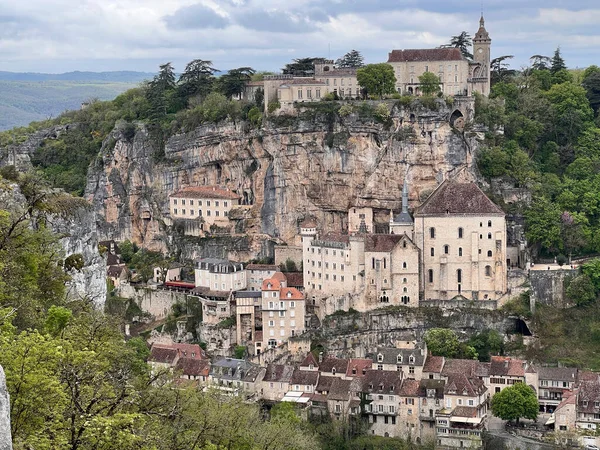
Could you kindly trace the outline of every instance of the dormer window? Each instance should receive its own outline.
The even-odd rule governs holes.
[[[366,370],[364,367],[362,370],[362,375],[365,375],[366,374]]]
[[[352,374],[355,375],[357,374],[357,372],[356,368],[353,368],[352,370]]]
[[[313,364],[309,364],[309,370],[313,370],[314,369],[314,365]]]
[[[402,363],[403,359],[402,355],[400,354],[398,355],[397,356],[397,363]]]
[[[378,354],[377,357],[377,361],[379,362],[383,362],[383,356],[382,354]]]
[[[334,376],[336,374],[336,370],[335,367],[331,369],[333,370],[331,371]]]
[[[287,296],[289,298],[291,298],[292,294],[292,293],[288,291]]]
[[[415,359],[413,355],[410,355],[409,358],[409,363],[414,363]]]
[[[588,405],[588,401],[584,400],[583,403],[583,407],[587,407]]]
[[[394,391],[394,385],[393,385],[391,386],[390,387],[390,393]]]
[[[382,391],[383,391],[384,387],[384,385],[382,384],[379,385],[379,390]]]
[[[268,283],[267,286],[268,289],[271,289],[272,285],[271,283]]]

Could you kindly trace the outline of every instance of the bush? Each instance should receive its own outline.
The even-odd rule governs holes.
[[[80,254],[72,254],[65,259],[64,266],[67,271],[69,271],[72,269],[76,269],[77,271],[81,271],[81,270],[84,266],[84,260],[82,255]]]
[[[336,99],[334,94],[333,93],[329,93],[322,97],[323,102],[324,101],[334,101]]]
[[[354,109],[352,105],[348,104],[345,104],[341,106],[339,110],[339,115],[342,117],[346,117],[353,113]]]
[[[413,97],[409,95],[404,95],[399,98],[398,105],[402,107],[407,107],[411,105],[413,100]]]
[[[567,263],[568,259],[565,255],[561,254],[559,254],[556,259],[558,265],[561,266],[562,266]]]
[[[274,101],[269,102],[268,107],[268,112],[271,114],[281,108],[281,105],[279,101],[276,100]]]
[[[248,112],[247,117],[250,122],[256,127],[260,127],[260,126],[262,122],[262,114],[259,108],[257,107],[252,107]]]
[[[374,114],[375,119],[382,123],[386,123],[390,121],[391,117],[390,110],[387,104],[383,103],[381,103],[377,105],[375,109]]]

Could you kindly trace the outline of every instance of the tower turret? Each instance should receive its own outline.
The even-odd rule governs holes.
[[[406,178],[405,178],[403,186],[402,199],[402,209],[400,213],[394,217],[392,213],[390,221],[390,234],[401,234],[406,233],[411,239],[414,227],[413,220],[408,210],[408,197],[409,193],[408,189],[408,184]]]
[[[490,74],[491,52],[491,39],[485,27],[485,21],[482,13],[479,23],[479,28],[473,39],[473,61],[474,59],[472,78],[472,90],[477,91],[486,96],[488,96],[490,92]]]

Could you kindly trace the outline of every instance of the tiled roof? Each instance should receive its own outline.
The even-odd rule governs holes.
[[[391,371],[369,370],[362,379],[362,388],[363,392],[372,393],[399,394],[402,382],[400,372]]]
[[[265,369],[259,366],[250,366],[244,374],[242,380],[249,383],[253,383],[259,379],[261,374],[264,370]]]
[[[319,364],[314,356],[310,351],[300,365],[300,367],[308,367],[312,365],[315,369],[318,368]]]
[[[278,271],[279,269],[280,268],[276,265],[266,264],[248,264],[246,267],[247,270],[269,271]]]
[[[600,414],[600,408],[595,406],[596,402],[600,402],[600,383],[596,382],[584,382],[580,384],[578,398],[578,412],[591,413]]]
[[[319,371],[323,373],[332,373],[332,371],[335,367],[336,374],[344,374],[347,372],[349,360],[347,359],[343,359],[332,357],[326,357],[323,361],[319,366]]]
[[[181,357],[177,362],[175,368],[177,371],[181,371],[183,375],[190,376],[203,376],[207,377],[209,375],[210,367],[210,362],[206,360],[197,359],[189,357]]]
[[[538,372],[538,380],[544,380],[577,382],[577,373],[578,372],[576,368],[544,367],[539,367]]]
[[[117,278],[115,277],[120,277],[124,271],[126,272],[129,270],[123,265],[112,265],[107,268],[107,276],[110,277]]]
[[[325,376],[321,376],[323,377],[319,377],[319,381],[317,386],[316,389],[317,392],[323,392],[328,393],[331,389],[331,387],[333,383],[339,377]]]
[[[300,228],[315,228],[317,227],[317,223],[315,218],[311,217],[307,217],[309,218],[306,218],[299,224]]]
[[[447,395],[459,395],[476,396],[486,391],[483,381],[477,378],[470,377],[463,373],[454,373],[448,375],[448,379],[445,386],[444,393]]]
[[[435,48],[433,49],[419,49],[393,50],[389,54],[388,63],[397,62],[425,62],[429,61],[433,62],[440,61],[464,61],[465,59],[459,48]]]
[[[264,280],[263,280],[261,288],[262,291],[278,291],[281,289],[281,285],[280,281],[274,278],[269,278]]]
[[[296,369],[293,373],[291,381],[291,384],[304,385],[309,385],[316,386],[318,382],[319,376],[319,372],[313,371],[307,371]]]
[[[331,377],[335,379],[332,384],[328,395],[328,399],[333,400],[338,400],[345,401],[349,400],[351,388],[352,380],[345,380],[335,377]]]
[[[165,346],[160,346],[156,344],[152,346],[148,360],[148,361],[160,363],[171,364],[174,362],[178,355],[178,350],[174,348]]]
[[[419,395],[420,381],[412,379],[406,379],[402,381],[402,385],[400,390],[399,395],[404,396],[411,397],[415,397]]]
[[[291,287],[284,287],[286,288],[281,288],[280,299],[285,299],[304,300],[304,297],[302,293],[295,288]]]
[[[478,186],[474,183],[464,183],[448,180],[441,184],[417,210],[414,216],[431,215],[462,214],[485,215],[500,215],[504,216],[504,212],[488,198]]]
[[[121,257],[120,259],[119,255],[111,253],[108,253],[107,256],[107,266],[119,265],[122,264]]]
[[[419,384],[419,397],[427,397],[427,390],[435,390],[435,398],[442,399],[444,394],[445,380],[422,379]]]
[[[220,298],[226,300],[230,295],[230,291],[213,291],[206,287],[201,286],[194,288],[191,292],[196,295],[203,297]]]
[[[423,372],[434,373],[441,373],[444,366],[445,358],[442,356],[438,356],[428,355],[424,364],[423,368]]]
[[[342,243],[349,243],[349,235],[340,233],[335,233],[331,232],[323,235],[319,237],[319,241],[329,242]]]
[[[514,359],[509,357],[497,356],[492,356],[491,361],[489,373],[490,376],[505,376],[524,377],[525,374],[526,362],[522,360]]]
[[[555,409],[555,414],[562,408],[569,404],[576,405],[577,403],[577,395],[579,390],[577,389],[576,389],[572,391],[564,391],[562,400],[559,404]]]
[[[353,358],[349,360],[348,367],[346,373],[346,377],[360,377],[364,375],[372,366],[372,359],[357,359]]]
[[[294,79],[289,79],[284,82],[281,86],[283,88],[287,86],[288,85],[324,85],[327,83],[320,81],[318,81],[313,78],[292,78]]]
[[[207,359],[205,351],[197,344],[179,343],[175,343],[170,345],[179,350],[184,357],[189,357],[199,359]]]
[[[578,378],[581,382],[585,381],[592,382],[596,382],[600,383],[600,374],[596,372],[586,371],[580,371],[578,374]]]
[[[376,353],[373,357],[373,362],[378,363],[397,365],[398,364],[404,365],[423,366],[425,357],[421,348],[412,349],[384,348],[378,348]],[[380,354],[383,358],[383,361],[379,361],[378,357]],[[402,356],[401,362],[398,362],[398,356]],[[414,358],[411,363],[411,357]]]
[[[468,376],[477,376],[475,375],[481,372],[479,366],[481,365],[478,360],[462,359],[446,359],[442,372],[441,371],[442,375],[446,376],[450,374],[456,374],[454,373],[464,374]]]
[[[286,365],[268,364],[266,368],[265,377],[264,375],[263,381],[268,382],[278,382],[289,383],[292,377],[295,367],[290,365]]]
[[[227,189],[217,186],[192,186],[190,187],[183,188],[176,192],[170,195],[170,197],[182,198],[219,199],[240,199],[239,195]]]
[[[463,406],[458,406],[452,411],[452,416],[471,418],[473,418],[477,417],[477,408],[475,407]]]
[[[286,276],[287,280],[287,285],[290,287],[304,287],[303,272],[287,272],[283,274]]]
[[[403,236],[402,235],[386,234],[369,234],[365,236],[365,252],[391,252],[396,245],[400,242]]]

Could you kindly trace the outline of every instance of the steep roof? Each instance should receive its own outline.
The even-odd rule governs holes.
[[[302,362],[301,361],[300,367],[307,367],[307,368],[312,365],[314,369],[318,368],[319,365],[316,359],[313,354],[310,351]]]
[[[363,392],[372,393],[398,394],[400,392],[402,381],[400,373],[401,372],[393,371],[369,370],[362,379],[362,388]]]
[[[210,367],[210,362],[207,360],[202,360],[189,357],[181,357],[177,362],[175,368],[177,371],[181,371],[183,375],[190,376],[203,376],[207,377],[209,375]]]
[[[183,188],[169,196],[173,198],[178,198],[221,199],[240,199],[239,195],[227,189],[217,186],[192,186]]]
[[[192,358],[197,359],[207,359],[205,351],[197,344],[179,343],[172,343],[174,344],[169,344],[169,348],[170,347],[177,349],[180,353],[182,357]]]
[[[385,234],[369,234],[365,236],[365,252],[391,252],[396,245],[401,241],[403,235]]]
[[[292,375],[294,371],[294,366],[288,365],[267,364],[265,375],[262,381],[269,382],[279,382],[288,383],[291,381]]]
[[[420,381],[412,379],[403,380],[399,395],[404,396],[411,397],[415,397],[419,395]]]
[[[340,400],[344,401],[349,400],[351,394],[350,392],[351,390],[352,380],[345,380],[335,377],[332,384],[328,395],[328,399],[333,400]]]
[[[488,366],[485,365],[476,360],[464,359],[446,359],[441,375],[447,376],[453,374],[464,374],[469,377],[482,376],[486,376],[489,371]]]
[[[504,216],[504,212],[488,198],[478,186],[474,183],[463,183],[451,180],[447,180],[442,183],[416,211],[415,216],[458,214],[462,215],[466,214],[479,215],[500,215]]]
[[[578,400],[578,412],[591,413],[600,413],[600,408],[596,406],[596,402],[600,403],[600,383],[596,382],[585,382],[580,385],[579,389]]]
[[[372,359],[361,359],[353,358],[349,360],[348,367],[346,373],[346,377],[360,377],[366,374],[366,373],[372,366]]]
[[[477,378],[469,377],[463,373],[454,373],[448,375],[448,379],[444,391],[445,394],[456,395],[465,395],[473,397],[485,392],[486,389],[483,381]]]
[[[247,270],[269,271],[278,271],[279,269],[280,268],[276,265],[266,264],[248,264],[246,267]]]
[[[295,369],[293,373],[291,380],[291,384],[304,385],[311,385],[316,386],[318,382],[319,378],[319,372],[313,371],[304,371],[299,369]]]
[[[323,361],[319,366],[319,371],[325,373],[332,373],[332,370],[335,368],[336,373],[341,373],[345,374],[347,372],[349,360],[348,359],[344,359],[332,357],[326,357]]]
[[[434,397],[439,399],[443,398],[445,384],[445,380],[425,379],[421,379],[419,387],[419,396],[423,397],[427,397],[427,390],[434,390],[435,394]]]
[[[463,406],[458,406],[452,411],[452,416],[460,417],[473,418],[477,417],[477,408],[475,407]]]
[[[373,356],[373,362],[377,363],[390,364],[394,365],[398,364],[416,366],[422,366],[424,362],[425,358],[423,350],[419,347],[412,349],[386,348],[381,347],[377,349],[377,353]],[[379,361],[379,354],[383,357],[382,361]],[[397,361],[399,356],[401,356],[401,360]],[[411,360],[411,355],[412,357],[412,363]]]
[[[423,372],[434,373],[441,373],[444,366],[445,360],[444,356],[438,356],[428,355],[424,364],[423,368]]]
[[[429,61],[433,62],[440,61],[462,61],[466,60],[458,48],[435,48],[433,49],[417,49],[393,50],[389,54],[388,63],[399,62],[425,62]]]
[[[300,228],[315,228],[317,227],[317,223],[315,218],[311,217],[307,217],[299,224]]]
[[[304,300],[304,297],[301,292],[297,289],[292,287],[288,288],[289,287],[283,287],[285,288],[281,288],[280,297],[280,299],[285,299]]]
[[[324,392],[328,393],[331,389],[333,382],[338,379],[338,377],[324,376],[321,377],[319,377],[319,381],[317,386],[316,387],[316,391],[319,392]]]
[[[264,291],[278,291],[281,289],[281,285],[280,281],[274,278],[269,278],[264,280],[263,279],[261,290]]]
[[[176,359],[178,355],[178,350],[174,348],[166,346],[160,346],[156,344],[152,346],[148,360],[148,361],[153,362],[168,364],[172,364]]]
[[[492,356],[490,368],[489,373],[490,376],[505,376],[524,377],[525,374],[526,362],[522,360],[519,360],[508,357],[498,356]]]
[[[287,279],[287,283],[289,287],[304,287],[303,272],[287,272],[283,275],[285,275]]]

